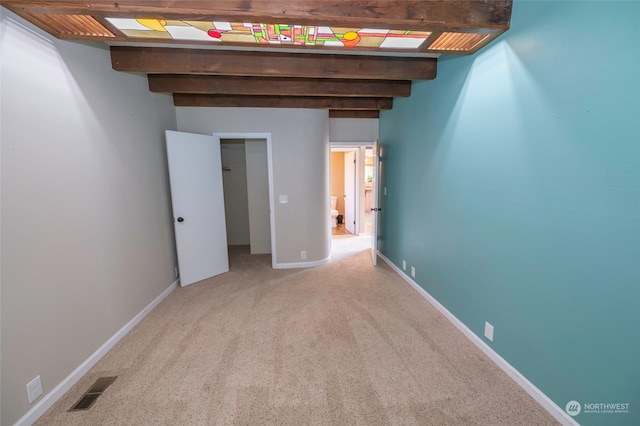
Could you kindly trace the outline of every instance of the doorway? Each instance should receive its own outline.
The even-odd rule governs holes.
[[[272,262],[272,267],[275,267],[276,257],[276,241],[273,196],[272,142],[270,133],[214,133],[213,136],[221,141],[222,165],[222,170],[225,199],[225,219],[227,223],[228,246],[239,245],[249,245],[251,254],[271,254]]]
[[[358,208],[357,185],[358,147],[352,147],[345,148],[343,147],[332,148],[331,153],[331,232],[333,236],[342,235],[357,235],[359,230],[357,226],[357,214]]]
[[[370,143],[331,143],[331,196],[336,198],[337,221],[332,214],[331,227],[332,237],[353,236],[370,236],[372,231],[373,183],[373,150],[374,142]]]
[[[276,259],[273,208],[273,175],[271,149],[271,135],[254,133],[245,134],[233,133],[206,135],[166,130],[167,155],[175,236],[181,287],[229,271],[227,229],[230,225],[226,219],[237,214],[225,212],[225,194],[237,197],[240,193],[246,200],[246,213],[244,217],[249,224],[249,243],[254,253],[270,252],[273,267]],[[244,179],[239,179],[241,172],[230,181],[238,180],[245,183],[224,192],[223,170],[232,171],[231,167],[223,165],[221,139],[243,139],[244,164],[233,154],[231,163],[238,169],[244,165]],[[230,146],[235,144],[240,145],[239,141],[231,141]]]
[[[267,148],[265,139],[220,139],[222,164],[225,212],[228,246],[249,246],[251,254],[271,254],[270,210],[269,201]]]

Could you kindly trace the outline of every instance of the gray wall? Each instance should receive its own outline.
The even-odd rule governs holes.
[[[270,205],[269,201],[268,158],[267,142],[263,139],[249,139],[245,141],[247,184],[251,254],[264,254],[271,253]]]
[[[378,137],[378,119],[363,119],[341,118],[332,118],[329,120],[330,132],[330,142],[374,142]]]
[[[328,169],[329,161],[328,132],[328,111],[318,110],[231,108],[203,108],[177,107],[176,112],[179,131],[206,134],[232,132],[249,132],[272,133],[272,150],[275,215],[275,234],[271,236],[276,240],[277,264],[291,265],[296,263],[317,262],[328,258],[330,253],[330,202]],[[279,204],[279,195],[288,195],[288,204]],[[307,260],[300,259],[300,251],[307,251]]]
[[[13,424],[33,406],[28,404],[25,384],[40,374],[45,395],[57,385],[173,282],[174,254],[163,131],[177,127],[171,97],[149,94],[145,77],[113,72],[107,48],[55,40],[3,9],[0,30],[2,47],[1,138],[1,275],[2,425]]]

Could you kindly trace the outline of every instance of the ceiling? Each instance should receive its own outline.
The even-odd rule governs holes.
[[[328,109],[331,117],[377,118],[380,110],[392,109],[394,97],[410,97],[412,81],[436,78],[438,56],[442,54],[472,55],[509,28],[513,0],[364,0],[246,0],[176,1],[156,0],[136,1],[124,0],[10,1],[0,0],[0,4],[58,38],[73,40],[100,40],[110,45],[112,68],[118,71],[148,74],[149,87],[152,92],[173,93],[175,106],[267,107]]]

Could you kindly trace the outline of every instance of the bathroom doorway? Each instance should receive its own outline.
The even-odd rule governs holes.
[[[331,150],[331,232],[332,238],[341,238],[347,236],[368,236],[372,231],[372,213],[373,187],[372,183],[373,163],[373,143],[331,143]]]

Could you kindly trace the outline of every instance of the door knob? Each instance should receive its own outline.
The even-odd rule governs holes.
[[[178,216],[177,221],[181,223],[182,222],[185,220],[181,217],[179,217]]]

